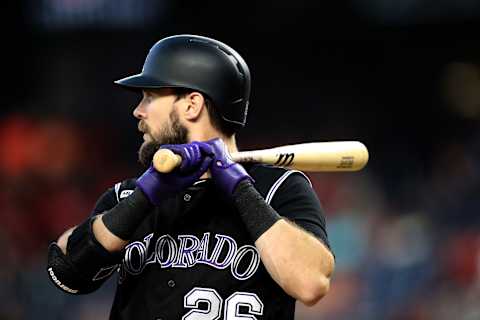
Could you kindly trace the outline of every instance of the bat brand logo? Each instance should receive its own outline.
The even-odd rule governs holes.
[[[277,154],[278,159],[277,160],[274,164],[280,166],[288,166],[293,162],[295,155],[294,153],[279,153],[281,154]]]
[[[354,157],[352,156],[343,156],[341,159],[340,164],[336,167],[339,168],[344,168],[349,169],[347,168],[352,168],[354,163]]]

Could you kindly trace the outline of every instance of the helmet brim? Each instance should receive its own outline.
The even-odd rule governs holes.
[[[113,82],[118,85],[124,88],[132,90],[138,91],[142,89],[153,89],[158,88],[175,87],[175,86],[164,82],[142,73],[133,75]]]

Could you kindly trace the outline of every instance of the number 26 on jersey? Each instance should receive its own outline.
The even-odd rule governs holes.
[[[255,315],[263,315],[263,304],[256,294],[244,292],[236,292],[230,295],[224,302],[216,290],[209,288],[202,288],[196,287],[184,296],[184,308],[192,309],[182,317],[182,320],[217,320],[221,319],[226,320],[240,320],[248,319],[253,320],[257,319]],[[240,312],[240,306],[245,307],[248,311],[242,314]],[[207,303],[207,308],[200,309],[200,303]],[[222,306],[224,310],[222,314]]]

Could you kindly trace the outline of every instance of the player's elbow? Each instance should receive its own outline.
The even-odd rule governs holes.
[[[333,255],[329,254],[323,260],[324,263],[320,264],[321,267],[307,277],[303,279],[302,287],[300,292],[298,298],[302,303],[308,306],[312,306],[315,304],[327,294],[330,288],[330,278],[333,273],[335,264],[334,260]]]
[[[311,279],[305,284],[301,288],[298,293],[298,300],[307,306],[312,306],[316,304],[320,300],[328,293],[330,286],[330,278],[324,275],[320,275],[312,279]]]

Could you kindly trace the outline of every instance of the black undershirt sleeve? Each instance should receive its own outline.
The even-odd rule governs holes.
[[[271,205],[277,211],[279,215],[288,219],[314,235],[318,238],[331,250],[326,230],[326,223],[323,209],[319,200],[314,190],[307,179],[303,174],[295,172],[286,178],[276,191],[272,198]]]
[[[104,212],[105,211],[112,209],[118,203],[116,197],[115,193],[114,188],[110,188],[100,196],[96,202],[94,207],[89,217],[93,217]]]

